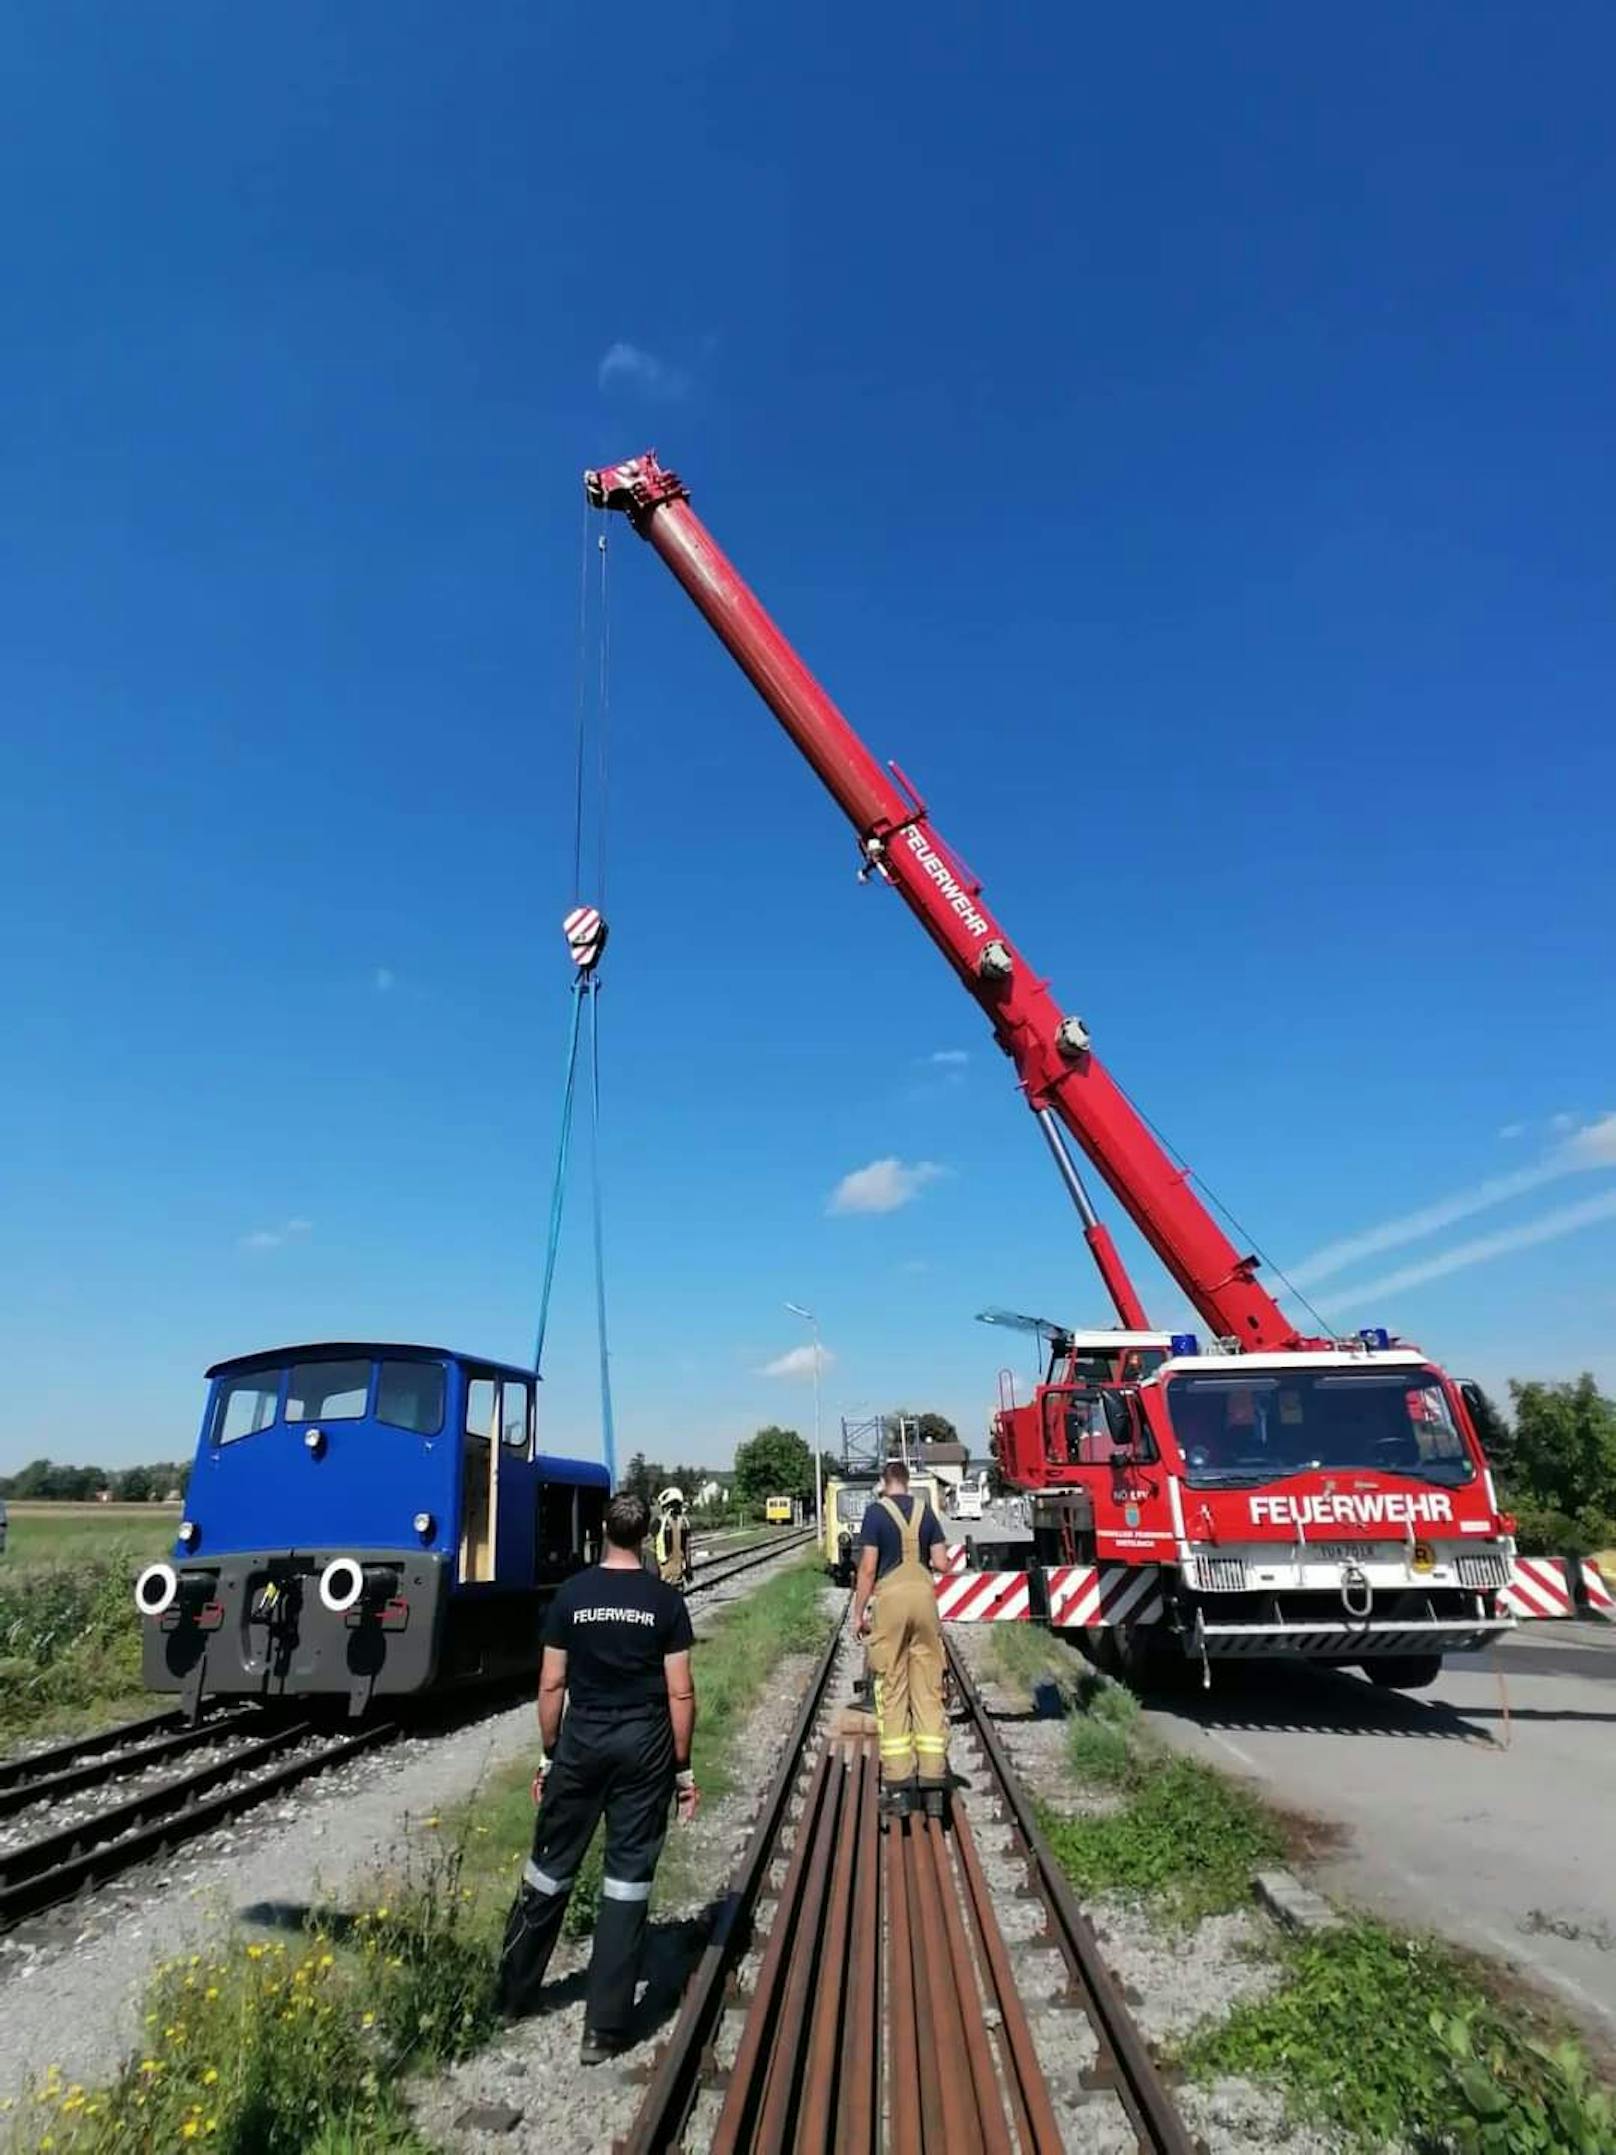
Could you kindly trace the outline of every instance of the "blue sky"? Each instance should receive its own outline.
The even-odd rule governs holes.
[[[566,1005],[581,467],[655,445],[873,747],[906,766],[1016,939],[1088,1021],[1110,1066],[1279,1262],[1305,1266],[1339,1322],[1388,1321],[1485,1381],[1616,1367],[1615,1021],[1612,994],[1614,156],[1607,114],[1616,25],[1600,6],[1096,11],[884,17],[880,10],[361,4],[128,11],[33,0],[3,23],[0,658],[5,979],[2,1465],[42,1452],[115,1460],[189,1449],[206,1361],[286,1338],[375,1333],[523,1354],[535,1317]],[[719,1459],[759,1420],[808,1418],[806,1381],[761,1373],[805,1339],[787,1297],[821,1314],[828,1419],[905,1399],[981,1433],[1005,1342],[970,1320],[990,1302],[1094,1320],[1103,1312],[1063,1195],[979,1018],[889,893],[857,885],[851,835],[656,561],[615,528],[605,1068],[615,1378],[622,1445]],[[586,1242],[575,1203],[553,1327],[545,1426],[556,1447],[596,1444]],[[886,1161],[860,1188],[890,1209],[836,1209],[842,1178]]]

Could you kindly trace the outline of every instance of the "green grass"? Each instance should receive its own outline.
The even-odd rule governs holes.
[[[1038,1624],[1000,1624],[992,1627],[989,1648],[990,1669],[998,1682],[1029,1708],[1052,1686],[1068,1704],[1079,1696],[1085,1680],[1093,1675],[1088,1665],[1071,1647]]]
[[[136,1564],[131,1553],[115,1544],[98,1556],[73,1563],[44,1563],[0,1569],[0,1740],[54,1732],[138,1709],[142,1703],[140,1633],[131,1593]]]
[[[1616,2142],[1616,2100],[1597,2087],[1579,2044],[1539,2036],[1517,2011],[1491,2001],[1472,1963],[1447,1946],[1363,1920],[1284,1947],[1288,1981],[1267,1999],[1240,2005],[1219,2027],[1185,2045],[1179,2061],[1192,2074],[1237,2073],[1275,2078],[1285,2087],[1293,2114],[1332,2123],[1365,2150],[1396,2143],[1464,2151],[1466,2155],[1607,2155]]]
[[[170,1552],[181,1512],[178,1506],[10,1502],[10,1522],[5,1555],[0,1557],[0,1583],[16,1569],[43,1563],[73,1563],[116,1556],[125,1557],[135,1569]]]
[[[1142,1756],[1135,1750],[1106,1785],[1122,1785],[1123,1802],[1113,1813],[1068,1819],[1046,1811],[1041,1823],[1062,1868],[1080,1893],[1112,1892],[1159,1899],[1172,1917],[1187,1922],[1249,1902],[1253,1871],[1283,1853],[1283,1835],[1255,1798],[1235,1784],[1186,1757]]]

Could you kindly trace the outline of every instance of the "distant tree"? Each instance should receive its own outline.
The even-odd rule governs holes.
[[[654,1493],[651,1477],[652,1471],[642,1451],[638,1451],[633,1454],[619,1477],[619,1490],[639,1495],[649,1503]]]
[[[1586,1523],[1589,1532],[1597,1534],[1616,1514],[1616,1402],[1600,1394],[1591,1374],[1585,1373],[1574,1383],[1510,1382],[1515,1426],[1510,1484],[1513,1492],[1536,1504]]]
[[[1472,1418],[1488,1460],[1497,1470],[1508,1470],[1513,1464],[1513,1435],[1503,1413],[1478,1384],[1469,1389],[1468,1397]]]
[[[734,1486],[742,1500],[755,1502],[772,1495],[799,1497],[811,1493],[813,1483],[813,1455],[810,1447],[796,1431],[769,1424],[737,1448],[734,1471]]]
[[[153,1496],[166,1493],[166,1484],[162,1490],[155,1487],[153,1471],[143,1466],[136,1466],[125,1470],[115,1477],[112,1494],[121,1502],[142,1502],[150,1500]]]
[[[946,1417],[934,1411],[895,1410],[882,1418],[888,1443],[896,1448],[902,1434],[906,1432],[911,1442],[934,1443],[940,1442],[955,1443],[960,1441],[956,1426]]]

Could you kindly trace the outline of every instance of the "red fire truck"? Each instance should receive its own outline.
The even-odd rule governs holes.
[[[1513,1621],[1498,1608],[1514,1551],[1462,1388],[1416,1349],[1375,1328],[1348,1340],[1304,1336],[1257,1278],[1258,1260],[1237,1250],[1100,1061],[1084,1020],[1062,1008],[989,912],[978,883],[942,839],[902,770],[877,763],[697,518],[681,480],[650,454],[585,474],[593,505],[622,512],[664,561],[852,822],[866,875],[895,887],[988,1020],[1049,1146],[1119,1320],[1118,1330],[1080,1334],[1055,1328],[1046,1376],[1029,1405],[1002,1405],[994,1440],[1004,1478],[1033,1497],[1035,1563],[1030,1570],[973,1576],[945,1588],[945,1610],[1030,1617],[1085,1632],[1126,1668],[1285,1652],[1362,1665],[1377,1682],[1404,1688],[1432,1681],[1446,1652],[1479,1648]],[[1075,1139],[1207,1327],[1208,1338],[1154,1331],[1066,1140]]]

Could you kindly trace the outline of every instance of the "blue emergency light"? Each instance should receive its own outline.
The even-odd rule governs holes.
[[[1390,1335],[1386,1327],[1371,1327],[1359,1328],[1358,1337],[1370,1349],[1384,1350],[1390,1347]]]
[[[1173,1358],[1197,1356],[1199,1351],[1198,1337],[1192,1333],[1175,1333],[1170,1336],[1170,1352]]]

